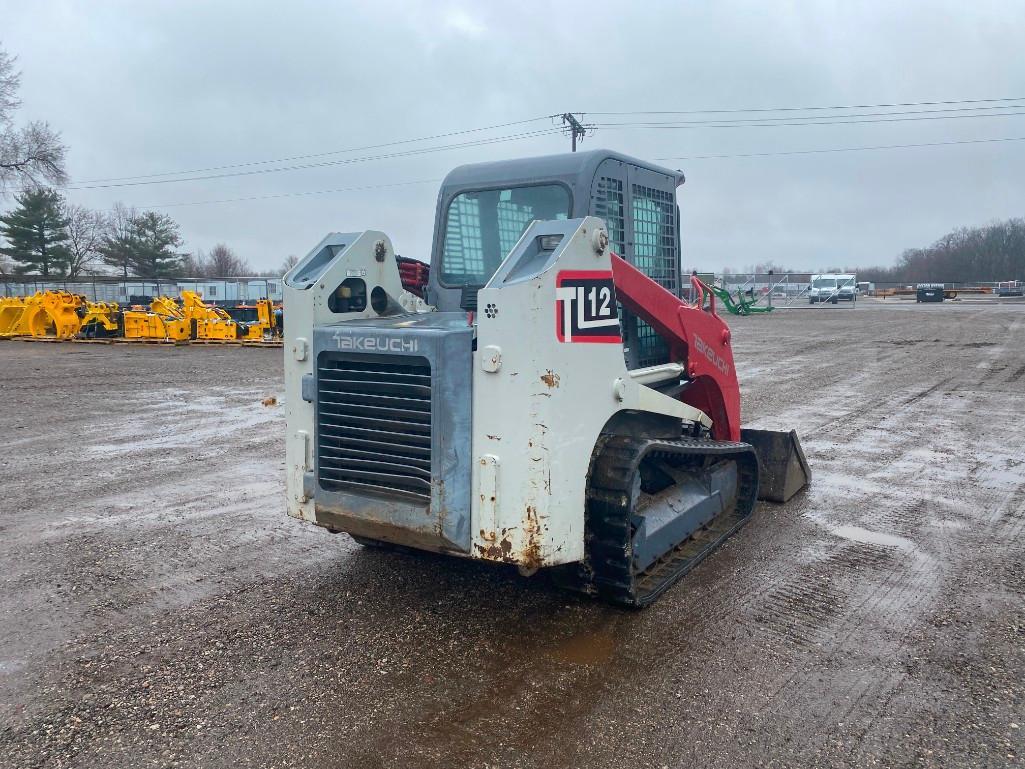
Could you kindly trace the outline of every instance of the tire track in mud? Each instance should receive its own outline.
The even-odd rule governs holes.
[[[945,710],[959,707],[965,696],[933,688],[912,699],[905,692],[924,685],[907,671],[917,650],[908,629],[929,634],[922,612],[950,597],[960,560],[980,572],[992,566],[1011,596],[1025,594],[1020,565],[1021,497],[1021,441],[993,435],[1023,400],[1012,377],[1023,362],[1009,337],[1004,370],[995,347],[964,348],[1008,316],[903,312],[813,328],[751,320],[750,359],[764,371],[745,386],[745,409],[765,415],[776,406],[803,436],[817,478],[814,487],[786,506],[759,505],[753,521],[644,614],[618,612],[520,579],[437,557],[367,553],[282,517],[270,491],[235,500],[229,488],[240,444],[275,470],[278,446],[252,447],[244,430],[225,438],[225,454],[194,470],[196,488],[163,500],[185,469],[129,462],[130,478],[89,483],[100,494],[79,522],[98,545],[137,545],[140,562],[160,560],[149,577],[167,588],[102,631],[76,629],[76,643],[39,663],[53,687],[25,690],[34,721],[13,736],[21,755],[30,755],[43,725],[73,714],[85,718],[73,761],[100,767],[169,762],[163,750],[185,751],[183,765],[218,766],[229,756],[253,767],[319,761],[342,766],[676,766],[688,762],[717,769],[769,762],[797,767],[878,764],[865,743],[874,740],[891,766],[915,764],[914,745]],[[795,351],[812,335],[824,350],[852,350],[859,366],[845,372],[802,352],[792,366],[771,355],[778,328]],[[217,722],[221,730],[177,738],[139,726],[153,709],[173,724],[183,691],[197,694],[182,723]],[[151,647],[143,661],[159,672],[156,696],[130,653],[103,672],[76,658],[119,656],[139,643]],[[206,574],[226,583],[213,598],[191,595],[189,578]],[[926,317],[940,318],[959,345],[937,344],[920,326]],[[68,553],[36,546],[43,569]],[[181,600],[190,605],[151,617],[151,607]],[[132,510],[155,500],[152,516],[131,522]],[[907,711],[916,711],[925,726],[905,730]],[[120,586],[109,597],[118,602],[139,597]],[[44,521],[49,535],[76,524]],[[878,352],[866,353],[867,339],[884,338]],[[263,508],[263,518],[247,517],[248,503]],[[53,448],[44,440],[32,445],[41,457]],[[269,656],[281,662],[268,673],[261,667]],[[111,507],[106,525],[92,518]],[[102,568],[82,575],[95,583]]]
[[[498,682],[475,693],[466,706],[460,708],[452,722],[442,718],[429,719],[415,725],[430,746],[445,739],[450,745],[464,745],[479,741],[489,731],[486,725],[503,715],[523,717],[520,713],[527,708],[527,693],[541,670],[549,669],[543,659],[529,664],[517,655],[495,670],[493,678]],[[735,602],[720,593],[711,593],[692,582],[683,597],[682,611],[687,615],[689,626],[697,633],[705,623],[719,623],[725,606],[744,602],[744,588],[730,585],[715,585],[740,599]],[[549,678],[550,690],[543,698],[543,702],[560,702],[558,718],[581,719],[594,705],[587,697],[574,708],[565,708],[568,693],[575,689],[589,690],[592,697],[611,686],[609,680],[595,680],[590,671],[581,670],[574,676]],[[772,600],[799,610],[814,623],[838,614],[836,602],[821,596],[821,589],[800,585],[781,588]],[[620,650],[620,655],[628,655],[632,662],[648,669],[667,667],[680,655],[681,650],[670,646],[644,650],[643,656],[635,656],[625,649]],[[855,565],[869,565],[888,559],[891,554],[884,548],[855,544],[842,556]],[[537,723],[528,729],[518,726],[504,729],[505,740],[541,742],[552,732]],[[782,635],[781,641],[792,642],[810,622],[794,622]],[[898,349],[881,356],[878,366],[886,369],[890,359],[901,355]],[[841,374],[832,386],[847,387]],[[734,541],[727,544],[725,550],[744,547]],[[859,408],[850,413],[862,419],[865,409]],[[815,646],[816,640],[812,638],[803,638],[804,645]],[[880,396],[878,406],[884,405],[889,397]],[[844,414],[829,421],[841,421],[849,415]],[[715,558],[721,560],[727,553],[719,552]],[[825,400],[832,401],[835,396],[827,393]],[[691,580],[702,578],[698,574],[693,574]],[[871,375],[863,372],[862,377],[867,380]],[[402,755],[389,751],[391,757]]]
[[[766,707],[783,698],[783,709],[798,708],[811,678],[827,670],[839,656],[845,655],[865,621],[881,613],[896,621],[899,627],[911,627],[913,614],[922,614],[937,591],[935,583],[942,575],[937,560],[949,559],[964,538],[959,527],[972,526],[971,516],[954,514],[953,505],[946,505],[954,520],[946,518],[941,522],[956,524],[954,529],[922,538],[924,525],[935,522],[927,516],[936,506],[923,499],[909,499],[891,510],[860,517],[860,522],[872,529],[898,534],[913,541],[923,551],[910,568],[903,562],[897,562],[874,587],[867,600],[845,612],[839,627],[816,628],[816,641],[831,629],[838,634],[829,657],[813,671],[795,670],[767,700]],[[890,427],[905,434],[904,451],[889,451],[886,464],[891,465],[920,442],[928,443],[936,421],[928,418],[929,413],[939,413],[947,429],[970,421],[955,407],[953,416],[935,400],[949,401],[948,395],[960,385],[955,377],[949,377],[899,401],[902,413],[901,423]],[[817,720],[825,732],[833,722],[843,722],[856,712],[864,711],[870,720],[861,733],[863,738],[903,683],[902,671],[890,671],[882,678],[870,667],[837,694],[833,705]],[[991,511],[997,495],[1013,499],[1023,486],[1008,491],[1006,477],[1002,483],[976,485],[971,495],[961,486],[971,508]],[[799,576],[771,594],[766,603],[772,607],[774,594],[795,595],[802,599],[819,585],[813,577]],[[908,483],[917,488],[929,487],[932,467],[923,461],[921,476]],[[962,447],[980,443],[962,428],[953,443]],[[888,653],[899,658],[904,644],[899,639],[890,643]],[[872,564],[873,569],[896,559],[884,556]],[[938,484],[949,484],[950,478],[939,472]],[[903,478],[891,472],[892,485],[896,487]],[[831,605],[836,605],[836,592],[835,588],[829,592]],[[812,618],[830,620],[828,616],[811,611]],[[862,413],[860,422],[871,421],[870,414]],[[1018,457],[1022,451],[1011,448],[1011,454]],[[1016,533],[1025,523],[1017,521]]]
[[[720,623],[724,612],[740,609],[747,617],[760,596],[761,608],[787,620],[764,631],[760,646],[777,655],[784,646],[802,656],[847,643],[861,628],[865,619],[887,602],[893,603],[908,590],[912,596],[921,591],[929,572],[925,563],[909,573],[900,562],[902,555],[900,548],[869,542],[851,542],[832,536],[825,538],[833,542],[822,559],[811,564],[801,578],[787,581],[765,580],[761,589],[747,592],[748,580],[740,583],[718,580],[714,587],[725,592],[707,593],[700,569],[695,572],[681,608],[688,619],[690,631],[700,636],[704,627]],[[825,434],[846,421],[854,430],[867,429],[877,424],[893,403],[893,391],[874,399],[869,407],[861,406],[823,424]],[[712,563],[719,562],[719,570],[728,570],[745,548],[768,545],[758,537],[767,534],[769,539],[785,539],[785,534],[762,527],[756,532],[749,526],[702,568],[713,569]],[[873,682],[871,672],[850,682],[835,705],[856,711],[872,692],[872,684],[892,692],[901,679],[900,672],[891,673],[883,683]],[[661,647],[629,655],[631,669],[672,669],[675,661],[689,653],[685,650]],[[861,580],[876,573],[881,590],[867,592],[858,603],[849,601],[853,593],[847,584],[834,589],[825,574],[844,568]],[[950,385],[952,377],[924,388],[914,388],[903,400],[915,405]],[[806,661],[802,658],[791,669],[789,677],[777,685],[776,699],[785,699],[790,691],[787,684],[797,684]],[[761,506],[755,518],[771,510],[775,519],[787,519],[787,526],[807,526],[785,509]],[[892,462],[903,455],[900,445],[874,457],[874,461]],[[915,502],[911,500],[904,515],[910,521],[916,516]],[[832,386],[821,398],[828,403],[836,401]],[[843,620],[853,615],[856,621],[847,623],[845,635],[837,636],[845,627]],[[822,722],[826,724],[836,715],[829,711]],[[827,664],[835,664],[838,654],[827,657]],[[734,558],[728,553],[732,546],[738,549]],[[886,432],[902,432],[899,426]]]
[[[910,568],[899,547],[870,543],[865,557],[858,559],[858,546],[841,545],[823,560],[814,561],[797,575],[756,600],[749,610],[757,613],[767,609],[783,617],[783,625],[788,629],[812,619],[811,628],[796,635],[807,644],[809,634],[816,645],[829,647],[830,653],[821,665],[809,670],[797,666],[769,696],[763,706],[799,710],[810,680],[828,671],[832,663],[855,646],[866,622],[882,613],[909,625],[911,604],[920,604],[935,576],[935,562],[926,552],[911,560]],[[895,463],[929,434],[930,421],[924,415],[935,409],[930,400],[941,399],[952,389],[953,377],[949,377],[898,400],[897,424],[890,424],[889,430],[905,436],[901,443],[873,460],[882,469]],[[833,705],[815,719],[827,733],[832,722],[847,719],[867,699],[885,701],[902,679],[899,670],[880,679],[871,667],[837,692]],[[854,520],[869,534],[877,531],[886,536],[917,537],[924,523],[925,500],[907,499],[893,509],[854,515]],[[855,431],[869,427],[898,393],[891,393],[873,404],[875,410],[862,409],[845,423]],[[850,585],[851,569],[836,569],[853,556],[855,564],[868,566]],[[834,584],[837,573],[848,579],[847,590],[841,590]],[[843,419],[822,426],[823,436]],[[801,603],[818,594],[810,602],[813,610],[802,610]],[[861,588],[865,594],[863,601],[852,600]],[[816,445],[813,439],[807,450],[814,454]],[[899,653],[900,643],[891,646],[892,653]],[[821,611],[824,601],[829,611]],[[872,585],[864,591],[866,581]]]
[[[841,614],[848,606],[846,594],[831,587],[821,573],[846,561],[850,568],[868,567],[874,570],[892,562],[896,549],[864,543],[845,543],[835,539],[832,552],[823,563],[814,562],[809,574],[780,584],[769,571],[764,573],[766,579],[746,593],[742,588],[735,592],[736,602],[726,596],[724,603],[742,607],[748,617],[755,616],[756,622],[769,637],[771,648],[778,648],[777,640],[793,640],[806,647],[820,645],[828,639],[828,630],[818,626]],[[806,442],[810,433],[813,440],[804,444],[810,456],[815,452],[815,435],[827,435],[842,424],[850,432],[859,432],[875,428],[889,411],[896,395],[890,391],[811,428],[800,431]],[[825,387],[802,410],[814,411],[816,401],[831,404],[844,401],[838,390],[847,391],[851,383],[840,380]],[[913,404],[940,390],[948,390],[954,377],[947,377],[939,382],[913,392],[902,399],[901,404]],[[716,602],[697,600],[687,604],[694,609],[693,619],[698,620],[716,614]],[[885,370],[903,354],[898,348],[877,356],[875,368]],[[876,459],[893,459],[900,455],[900,447],[895,447]],[[765,618],[780,617],[781,628],[765,623]],[[756,536],[747,528],[744,535],[752,538],[769,533],[763,527]],[[860,378],[866,380],[875,376],[873,372],[863,371]],[[756,521],[767,507],[761,504],[755,516]],[[753,608],[760,599],[766,606]]]

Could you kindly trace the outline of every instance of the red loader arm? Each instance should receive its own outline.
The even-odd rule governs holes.
[[[686,303],[645,275],[616,254],[612,254],[612,272],[617,299],[632,313],[647,322],[667,342],[671,360],[683,364],[690,382],[680,394],[680,400],[706,413],[713,420],[712,435],[717,440],[740,441],[740,403],[739,386],[730,345],[730,331],[727,325],[715,312],[715,299],[708,288],[695,276],[691,278],[692,286],[700,292],[700,298],[696,306]],[[706,295],[710,300],[708,310],[702,309]]]

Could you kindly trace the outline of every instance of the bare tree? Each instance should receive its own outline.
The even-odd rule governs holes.
[[[289,255],[284,261],[278,273],[280,275],[284,275],[295,266],[298,262],[298,257],[294,255]]]
[[[183,254],[181,260],[181,271],[183,276],[188,277],[207,277],[211,274],[209,267],[209,261],[205,254],[202,250],[197,249],[195,253],[187,254]]]
[[[135,223],[138,216],[136,210],[117,201],[110,216],[106,218],[106,227],[99,247],[99,251],[103,262],[109,266],[115,268],[124,279],[128,277],[132,259],[136,248],[135,240],[136,228]]]
[[[12,182],[17,182],[26,187],[38,187],[45,183],[58,184],[66,182],[65,159],[66,149],[60,141],[59,134],[42,121],[33,121],[20,128],[13,125],[13,114],[20,105],[17,93],[20,83],[20,73],[15,70],[15,59],[0,48],[0,193],[4,193]]]
[[[68,239],[67,246],[69,254],[67,278],[74,278],[93,272],[101,257],[100,249],[106,231],[107,223],[103,214],[80,205],[65,205]]]
[[[892,267],[863,267],[858,270],[859,278],[876,282],[897,282],[901,283],[998,281],[1013,279],[1025,279],[1025,219],[1017,218],[973,228],[960,228],[944,235],[928,247],[906,249]]]
[[[20,106],[20,101],[17,97],[17,93],[20,83],[20,74],[14,70],[14,59],[0,48],[0,120],[9,119],[9,115]]]
[[[224,244],[216,244],[211,251],[208,258],[209,264],[209,277],[237,277],[249,275],[251,271],[247,262]]]

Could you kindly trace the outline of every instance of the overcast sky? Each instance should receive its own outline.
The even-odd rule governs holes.
[[[566,151],[570,142],[556,134],[388,159],[175,183],[81,190],[91,180],[188,170],[338,151],[574,111],[583,113],[823,106],[1025,97],[1025,2],[845,2],[567,3],[259,2],[103,2],[0,0],[0,42],[23,70],[21,120],[44,119],[60,130],[69,148],[70,200],[103,209],[117,201],[170,214],[179,222],[189,251],[227,242],[259,270],[275,267],[289,254],[303,255],[328,231],[383,229],[403,255],[428,258],[438,180],[460,163]],[[891,263],[904,248],[926,245],[950,229],[1025,214],[1025,140],[909,149],[663,161],[688,175],[681,193],[684,266],[704,269],[739,268],[770,260],[794,269]],[[648,159],[1025,137],[1025,115],[857,124],[729,128],[602,128],[584,140],[583,149],[610,148]],[[484,132],[370,151],[331,154],[298,163],[336,161],[550,128],[548,120]],[[587,122],[721,119],[730,115],[585,117]],[[343,191],[238,202],[212,201],[328,190]],[[228,169],[248,171],[291,165],[278,163]]]

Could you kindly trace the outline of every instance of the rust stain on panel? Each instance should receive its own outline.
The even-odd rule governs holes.
[[[503,532],[503,536],[501,540],[496,543],[487,545],[475,544],[481,558],[511,564],[517,563],[516,559],[513,555],[513,545],[507,533]],[[493,542],[497,538],[495,532],[490,532],[488,536],[481,537]]]
[[[541,547],[541,538],[542,534],[539,516],[534,506],[528,505],[526,509],[524,532],[526,536],[526,541],[518,563],[527,568],[540,568],[543,564],[543,559]]]

